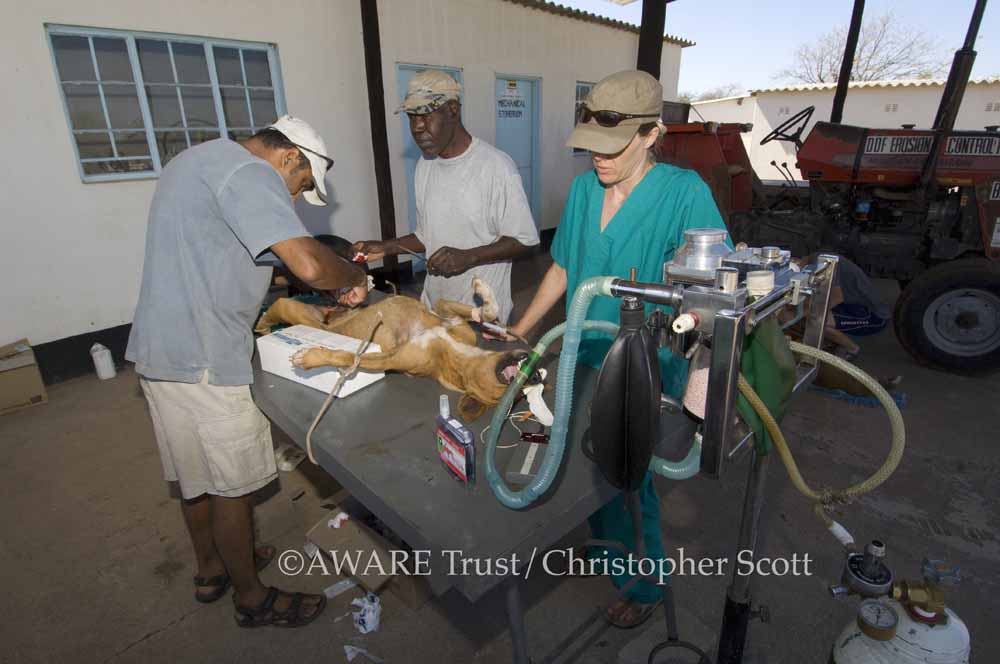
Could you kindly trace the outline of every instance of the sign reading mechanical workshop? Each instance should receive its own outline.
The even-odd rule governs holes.
[[[517,86],[517,81],[507,80],[507,86],[499,96],[497,100],[498,112],[498,118],[509,119],[521,119],[524,115],[526,105],[523,93]]]

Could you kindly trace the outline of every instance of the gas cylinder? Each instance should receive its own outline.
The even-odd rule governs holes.
[[[913,618],[907,608],[894,599],[884,597],[863,601],[856,621],[846,626],[835,642],[830,660],[831,664],[968,664],[971,649],[969,632],[964,622],[949,608],[945,608],[946,620],[933,625]]]

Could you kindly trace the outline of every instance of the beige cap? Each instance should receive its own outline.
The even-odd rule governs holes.
[[[270,127],[282,133],[285,137],[299,148],[309,161],[315,185],[315,189],[303,193],[303,198],[309,203],[319,206],[325,206],[327,194],[325,183],[325,175],[334,162],[328,155],[325,142],[316,130],[302,119],[289,115],[285,115],[277,119]]]
[[[614,154],[625,148],[635,135],[641,125],[659,121],[662,112],[663,96],[662,87],[658,80],[646,72],[635,70],[626,70],[611,75],[601,80],[593,87],[583,103],[590,111],[612,111],[628,115],[647,116],[625,119],[614,127],[605,127],[598,124],[594,117],[585,123],[578,123],[567,141],[567,147],[583,149],[602,154]]]
[[[427,114],[436,110],[449,100],[459,100],[462,90],[461,85],[451,76],[443,71],[435,70],[425,70],[418,73],[409,81],[406,96],[402,104],[396,109],[395,113],[405,112],[415,114]]]

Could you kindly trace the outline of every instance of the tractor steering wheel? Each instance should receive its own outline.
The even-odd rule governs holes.
[[[796,145],[796,149],[802,146],[801,135],[815,110],[815,106],[809,106],[791,117],[781,124],[768,134],[760,141],[760,145],[764,145],[774,140],[783,140],[792,142]],[[794,127],[794,131],[789,131]]]

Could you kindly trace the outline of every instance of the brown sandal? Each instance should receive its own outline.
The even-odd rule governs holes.
[[[618,618],[613,618],[606,614],[605,617],[610,624],[621,629],[632,629],[641,625],[648,620],[651,615],[662,603],[662,599],[650,604],[645,604],[629,600],[625,600],[628,604],[625,610],[631,609],[634,607],[640,610],[631,621],[625,621]]]
[[[271,625],[278,627],[294,628],[309,624],[321,614],[326,606],[327,599],[325,595],[309,595],[301,593],[284,593],[273,587],[269,587],[267,595],[263,602],[255,608],[239,607],[234,594],[234,607],[237,613],[235,620],[239,626],[248,628]],[[285,610],[279,611],[274,608],[274,603],[281,594],[291,595],[292,599],[289,605]],[[308,598],[319,597],[320,601],[314,605],[315,609],[311,615],[303,615],[303,599]]]

